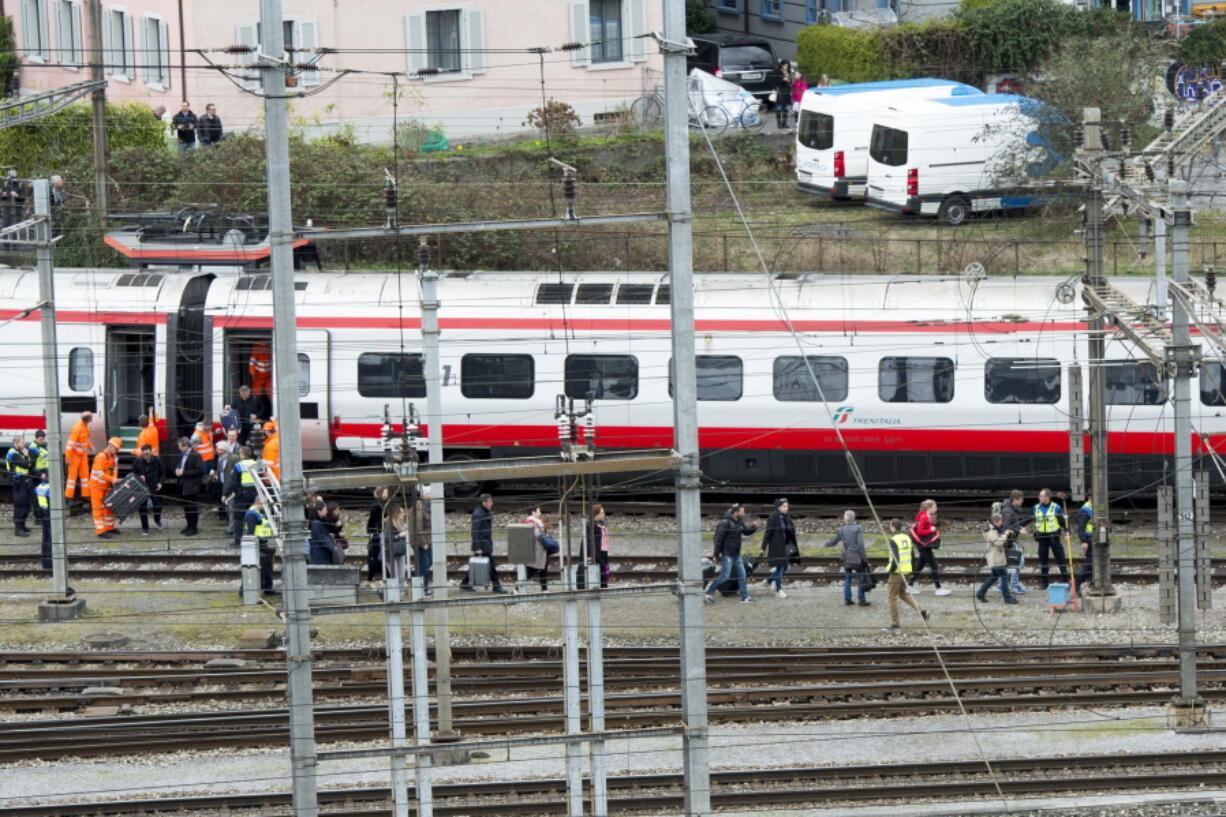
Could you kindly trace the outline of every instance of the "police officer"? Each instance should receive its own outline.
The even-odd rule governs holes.
[[[1094,516],[1091,496],[1087,495],[1083,504],[1078,511],[1075,520],[1075,529],[1078,534],[1080,542],[1080,548],[1083,554],[1083,561],[1076,574],[1076,581],[1078,588],[1083,588],[1089,585],[1092,579],[1093,569],[1092,543],[1094,526]]]
[[[273,548],[270,541],[273,535],[273,529],[264,511],[261,501],[257,496],[242,516],[243,523],[241,527],[248,535],[256,537],[258,542],[261,590],[264,595],[279,595],[279,592],[273,589],[273,580],[272,557]]]
[[[32,463],[32,469],[47,474],[49,468],[49,450],[46,438],[47,434],[46,430],[37,430],[34,435],[34,442],[28,445],[27,447]]]
[[[255,469],[257,464],[249,446],[241,446],[238,453],[238,461],[229,466],[223,490],[223,501],[229,505],[232,515],[233,547],[240,547],[244,528],[245,515],[257,498]]]
[[[48,481],[48,474],[46,470],[36,471],[38,483],[34,489],[35,504],[34,509],[35,518],[40,522],[42,538],[41,547],[41,560],[43,569],[52,570],[51,522],[50,507],[50,485]]]
[[[1059,503],[1053,501],[1051,491],[1045,488],[1039,492],[1039,503],[1034,506],[1033,511],[1034,534],[1037,545],[1041,577],[1041,589],[1045,589],[1049,582],[1049,558],[1054,557],[1058,565],[1063,582],[1068,583],[1069,577],[1065,553],[1061,540],[1062,532],[1066,524],[1063,511]]]
[[[14,530],[16,537],[28,537],[32,531],[25,525],[31,509],[33,494],[30,474],[33,463],[23,437],[19,435],[12,439],[12,446],[6,456],[6,466],[10,476],[13,498]]]

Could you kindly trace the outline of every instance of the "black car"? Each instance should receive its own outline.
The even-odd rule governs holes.
[[[750,36],[725,34],[692,35],[696,53],[687,59],[687,70],[697,68],[739,85],[761,99],[765,99],[777,87],[781,77],[771,43],[765,39]]]

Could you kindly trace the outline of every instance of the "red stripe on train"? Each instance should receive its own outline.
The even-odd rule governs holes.
[[[842,434],[847,446],[856,451],[1067,454],[1068,433],[1057,431],[1021,431],[950,429],[848,429]],[[833,429],[705,428],[699,428],[699,444],[704,450],[719,449],[822,451],[840,450],[842,445]],[[450,446],[556,447],[558,430],[553,426],[467,425],[446,423],[443,427],[445,443]],[[631,427],[607,426],[596,428],[599,446],[625,449],[670,447],[673,443],[672,427]],[[1109,452],[1119,454],[1171,455],[1174,445],[1174,434],[1150,432],[1114,432],[1108,435]],[[343,421],[332,425],[333,436],[381,437],[381,424]],[[1226,435],[1211,437],[1215,450],[1226,453]],[[1198,437],[1193,439],[1193,449],[1199,454],[1206,450]]]

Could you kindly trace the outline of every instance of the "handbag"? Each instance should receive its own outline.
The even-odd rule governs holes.
[[[860,586],[863,592],[867,593],[875,588],[879,584],[872,571],[872,566],[866,562],[862,566],[862,570],[860,574]]]
[[[938,530],[929,540],[925,541],[916,533],[916,527],[913,523],[908,530],[909,536],[917,547],[935,550],[941,547],[940,534]]]
[[[770,92],[768,97],[768,101],[773,104],[778,103],[778,91],[774,90]]]
[[[797,544],[793,542],[788,542],[786,545],[786,556],[790,564],[800,564],[800,552]]]

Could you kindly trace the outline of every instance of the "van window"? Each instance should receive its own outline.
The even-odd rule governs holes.
[[[907,164],[908,140],[907,132],[879,125],[874,125],[871,136],[870,149],[870,156],[877,162],[891,166],[900,166]]]
[[[725,46],[720,49],[719,60],[719,67],[726,68],[761,68],[770,69],[775,67],[773,55],[767,46],[756,44],[738,44]]]
[[[798,127],[798,140],[805,147],[816,150],[827,150],[833,146],[833,116],[826,114],[802,110]]]

